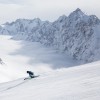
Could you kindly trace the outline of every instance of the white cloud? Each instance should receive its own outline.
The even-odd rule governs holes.
[[[100,8],[99,4],[100,6],[99,0],[0,0],[0,23],[3,23],[7,21],[12,21],[18,18],[25,18],[32,19],[36,17],[38,17],[44,20],[48,20],[52,21],[57,19],[60,16],[64,14],[69,15],[69,13],[76,9],[76,8],[80,8],[85,12],[89,14],[94,14],[98,16],[99,18],[100,16],[99,10]]]

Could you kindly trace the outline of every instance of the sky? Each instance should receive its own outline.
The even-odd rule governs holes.
[[[59,16],[66,15],[68,16],[71,12],[78,8],[79,8],[85,13],[89,15],[94,15],[94,14],[98,17],[100,18],[100,11],[99,13],[100,5],[100,0],[0,0],[0,24],[2,24],[6,22],[10,22],[20,18],[30,19],[39,18],[42,20],[47,20],[52,21],[56,20]]]

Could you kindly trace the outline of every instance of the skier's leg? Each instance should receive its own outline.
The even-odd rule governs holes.
[[[34,76],[32,75],[29,77],[34,78]]]

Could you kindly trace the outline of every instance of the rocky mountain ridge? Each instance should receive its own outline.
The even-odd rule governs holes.
[[[1,25],[0,30],[0,34],[8,34],[13,35],[13,38],[16,39],[21,39],[34,42],[39,42],[45,45],[46,46],[51,46],[60,51],[68,54],[72,56],[74,60],[75,59],[80,60],[85,63],[88,62],[97,61],[95,60],[100,60],[100,34],[100,21],[95,15],[91,15],[89,16],[85,14],[78,8],[69,15],[68,17],[64,15],[60,17],[55,21],[53,22],[46,21],[42,21],[38,18],[32,20],[24,19],[18,19],[14,22],[10,23],[7,23],[3,25]]]

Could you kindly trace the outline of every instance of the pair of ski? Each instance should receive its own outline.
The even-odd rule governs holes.
[[[40,76],[41,75],[39,75],[32,77],[33,78],[29,77],[23,79],[26,80],[36,78]]]

